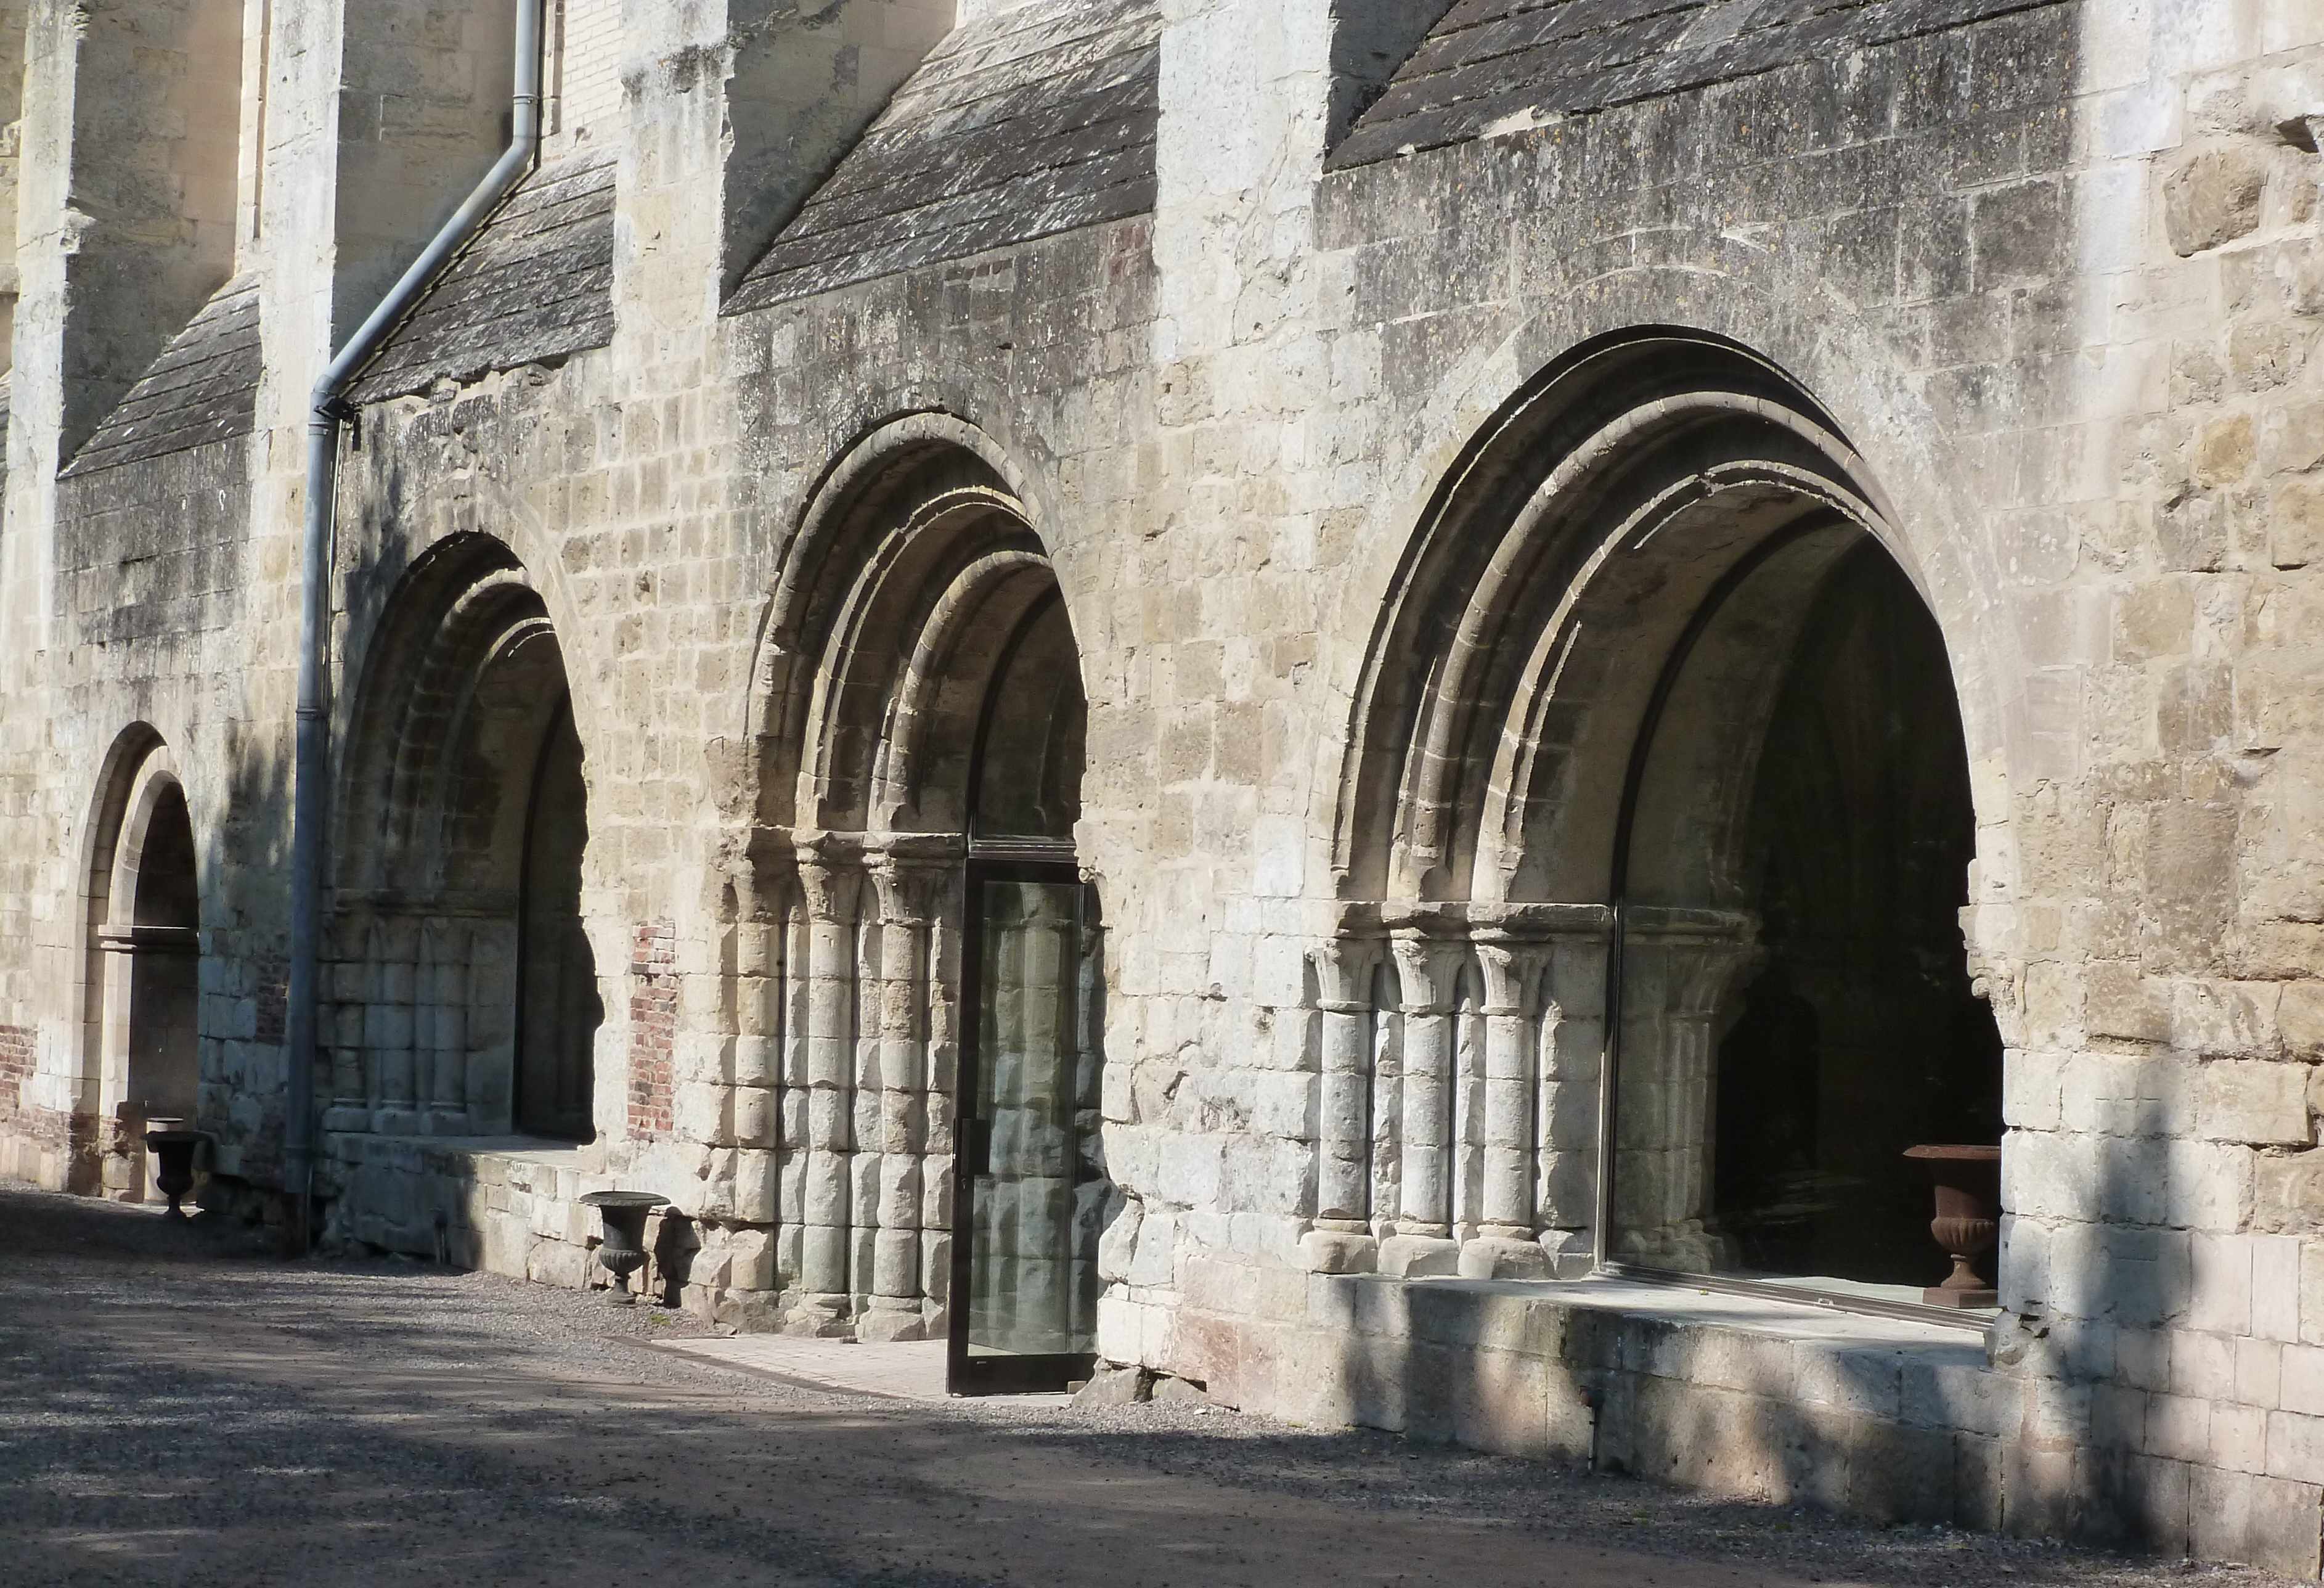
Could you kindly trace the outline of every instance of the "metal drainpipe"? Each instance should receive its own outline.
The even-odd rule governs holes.
[[[511,143],[492,169],[336,355],[313,390],[309,428],[294,775],[284,1177],[287,1198],[286,1242],[293,1257],[308,1251],[315,1149],[314,1069],[318,1052],[322,863],[327,801],[327,688],[329,603],[339,424],[348,411],[341,394],[392,329],[536,161],[540,143],[543,0],[515,0],[515,51]]]

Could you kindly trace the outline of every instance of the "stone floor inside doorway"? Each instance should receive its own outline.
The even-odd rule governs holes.
[[[678,1315],[391,1259],[282,1263],[257,1233],[209,1217],[179,1226],[149,1213],[0,1185],[0,1583],[33,1584],[607,1584],[661,1581],[899,1588],[905,1584],[1269,1585],[1372,1583],[1642,1585],[2274,1583],[2255,1572],[2143,1561],[1924,1528],[1882,1530],[1359,1432],[1299,1429],[1213,1407],[945,1400],[807,1381],[830,1374],[715,1360],[748,1352]],[[883,1371],[868,1353],[834,1370]],[[922,1346],[902,1378],[925,1380]]]

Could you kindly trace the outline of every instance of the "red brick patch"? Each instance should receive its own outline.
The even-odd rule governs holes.
[[[628,1124],[632,1137],[668,1135],[672,1127],[673,1054],[678,1002],[674,921],[663,919],[641,924],[634,933],[631,973]]]
[[[36,1057],[35,1034],[31,1028],[0,1025],[0,1122],[14,1118],[22,1106],[22,1089],[34,1073]]]

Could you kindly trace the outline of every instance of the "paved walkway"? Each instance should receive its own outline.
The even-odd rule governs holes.
[[[0,1187],[0,1583],[228,1585],[606,1584],[1045,1585],[1145,1588],[1421,1583],[1634,1588],[1822,1583],[2160,1584],[2181,1571],[1926,1529],[1884,1533],[1360,1433],[1302,1431],[1213,1408],[936,1401],[816,1390],[644,1346],[701,1331],[670,1314],[401,1261],[281,1264],[240,1231]]]

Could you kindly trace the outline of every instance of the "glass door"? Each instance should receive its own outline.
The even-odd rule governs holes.
[[[1093,1023],[1097,959],[1089,891],[1071,861],[972,861],[967,873],[963,1050],[960,1072],[954,1239],[947,1387],[955,1395],[1056,1390],[1087,1376],[1094,1359],[1097,1279],[1094,1246],[1106,1189],[1097,1133],[1099,1046]]]

